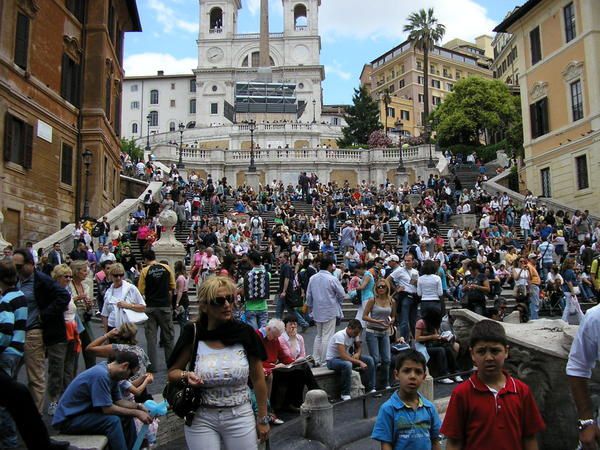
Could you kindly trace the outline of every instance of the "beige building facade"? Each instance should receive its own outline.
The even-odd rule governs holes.
[[[600,163],[600,3],[595,0],[530,0],[499,24],[495,31],[513,33],[518,55],[518,70],[523,114],[524,144],[525,154],[523,175],[526,181],[526,187],[536,195],[550,197],[574,208],[588,209],[593,213],[600,212],[596,194],[600,186],[600,179],[594,175]]]
[[[411,41],[406,41],[378,57],[364,67],[361,76],[361,83],[367,87],[372,95],[377,99],[386,90],[396,97],[412,103],[411,120],[402,128],[412,136],[420,136],[424,131],[423,117],[424,105],[423,85],[424,81],[423,70],[423,55],[421,51],[417,50]],[[486,66],[481,64],[482,55],[470,54],[466,52],[453,50],[435,45],[429,56],[430,69],[429,74],[430,94],[431,111],[442,102],[446,95],[452,91],[456,81],[466,77],[475,76],[491,78],[491,72]]]

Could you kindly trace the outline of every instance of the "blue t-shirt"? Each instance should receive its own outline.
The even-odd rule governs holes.
[[[122,398],[118,385],[120,381],[111,379],[109,374],[108,367],[106,362],[102,362],[83,372],[76,377],[67,388],[60,400],[52,422],[52,426],[57,426],[71,417],[86,412],[100,412],[101,408],[110,406],[115,402]]]
[[[419,394],[419,407],[415,410],[404,404],[396,391],[380,408],[371,438],[378,441],[388,443],[393,445],[394,450],[431,450],[433,440],[439,439],[439,434],[441,423],[434,405],[428,400]]]
[[[567,284],[569,281],[574,286],[578,285],[577,281],[577,277],[573,269],[568,269],[566,270],[565,270],[562,276],[563,276],[564,283],[562,284],[562,288],[563,292],[570,292],[570,288]]]
[[[362,277],[367,277],[369,280],[366,286],[362,291],[361,298],[362,302],[365,302],[375,297],[374,293],[375,294],[374,290],[375,286],[375,282],[373,276],[368,270],[364,272],[364,276]],[[362,284],[362,279],[361,282]]]

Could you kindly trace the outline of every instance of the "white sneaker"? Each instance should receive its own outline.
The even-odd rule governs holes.
[[[445,378],[438,380],[438,383],[445,384],[452,384],[455,382],[452,379],[448,378]]]
[[[341,400],[343,401],[347,401],[351,400],[351,396],[349,395],[341,395]]]
[[[387,385],[385,388],[385,390],[387,390],[391,389],[391,386]]]
[[[460,376],[455,376],[454,379],[455,382],[460,383],[464,381],[464,379],[459,375]]]
[[[58,406],[57,402],[50,402],[48,408],[47,414],[50,416],[54,416],[56,410]]]

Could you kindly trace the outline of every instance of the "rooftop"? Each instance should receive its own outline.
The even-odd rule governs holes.
[[[493,32],[508,32],[508,28],[519,20],[535,7],[544,0],[528,0],[525,4],[520,7],[515,8],[499,25],[494,28]]]

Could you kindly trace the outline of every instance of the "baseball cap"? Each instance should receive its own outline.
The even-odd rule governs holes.
[[[398,256],[396,255],[392,255],[387,258],[386,258],[385,262],[388,263],[391,261],[399,262],[400,261]]]

